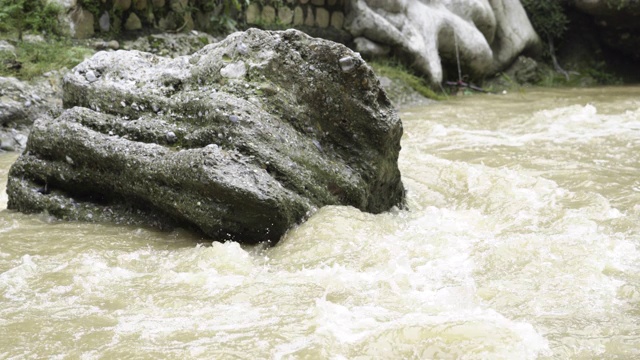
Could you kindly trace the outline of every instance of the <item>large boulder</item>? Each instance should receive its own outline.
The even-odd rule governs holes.
[[[537,49],[540,45],[540,40],[531,25],[519,0],[350,0],[346,27],[356,39],[356,45],[362,43],[370,46],[370,42],[359,40],[360,36],[371,41],[392,46],[396,52],[404,53],[412,59],[414,67],[429,77],[434,85],[443,81],[443,61],[457,65],[458,59],[466,74],[477,77],[494,73],[503,69],[509,65],[524,51]]]
[[[11,168],[8,182],[9,208],[29,213],[44,211],[59,218],[190,227],[213,239],[233,239],[244,242],[275,241],[288,229],[315,209],[328,204],[348,205],[378,214],[404,202],[404,191],[397,164],[402,130],[400,119],[369,66],[355,53],[340,44],[310,37],[296,30],[274,32],[252,29],[232,34],[220,43],[209,45],[192,55],[171,59],[135,51],[100,52],[76,67],[65,78],[63,102],[66,109],[58,119],[41,119],[34,124],[26,151]]]

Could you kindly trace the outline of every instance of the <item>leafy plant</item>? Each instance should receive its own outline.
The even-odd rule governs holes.
[[[554,0],[522,0],[522,3],[536,32],[545,39],[551,38],[557,40],[562,38],[567,29],[569,21],[562,3],[562,1]]]
[[[99,18],[101,14],[101,7],[100,0],[78,0],[78,4],[84,9],[90,12],[97,18]]]
[[[606,0],[607,6],[612,9],[621,10],[626,6],[629,5],[628,2],[628,0]]]
[[[618,76],[612,73],[607,69],[607,65],[603,60],[592,65],[586,72],[590,76],[594,78],[599,84],[606,85],[619,85],[623,84],[623,80]]]
[[[251,3],[251,0],[212,0],[203,5],[203,11],[212,11],[213,13],[210,19],[213,29],[218,32],[231,32],[237,30],[237,22],[235,18],[234,13],[241,11]]]
[[[548,50],[547,55],[551,57],[555,70],[563,74],[568,79],[568,73],[559,66],[555,54],[555,45],[556,41],[560,41],[563,37],[568,27],[569,20],[565,12],[565,1],[559,0],[521,0],[524,7],[535,30],[547,44]]]
[[[23,33],[27,30],[31,30],[37,32],[42,32],[48,34],[58,34],[58,16],[62,11],[61,6],[54,2],[50,2],[45,0],[0,0],[0,30],[10,32],[14,31],[17,32],[18,39],[22,41]]]

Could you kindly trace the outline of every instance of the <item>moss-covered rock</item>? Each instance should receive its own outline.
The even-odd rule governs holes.
[[[209,45],[193,55],[170,59],[135,51],[100,52],[78,66],[66,77],[63,100],[66,110],[59,118],[38,120],[31,132],[27,150],[11,168],[7,189],[10,208],[25,212],[46,211],[61,218],[185,226],[198,230],[212,239],[234,239],[245,242],[270,240],[277,241],[284,232],[316,208],[330,204],[350,205],[377,214],[404,202],[404,190],[397,165],[402,127],[398,116],[369,66],[355,53],[340,44],[310,37],[298,31],[271,32],[253,29],[233,34],[220,43]]]

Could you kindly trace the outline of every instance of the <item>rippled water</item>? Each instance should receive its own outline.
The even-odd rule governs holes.
[[[411,210],[372,215],[348,207],[325,207],[272,248],[243,247],[235,243],[196,245],[197,239],[183,232],[162,233],[147,229],[54,221],[43,215],[25,215],[3,210],[0,219],[0,359],[40,358],[355,359],[640,359],[640,87],[575,90],[533,90],[501,96],[458,97],[429,107],[411,109],[401,114],[405,128],[400,164]],[[6,208],[5,176],[16,155],[0,156],[0,207]]]

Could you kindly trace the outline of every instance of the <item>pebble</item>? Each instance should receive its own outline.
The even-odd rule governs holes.
[[[14,143],[11,139],[7,138],[0,138],[0,150],[9,151],[15,151],[15,148]]]
[[[312,139],[312,142],[316,147],[319,151],[323,151],[323,149],[321,145],[318,141],[314,139],[313,141]]]
[[[229,119],[232,123],[236,123],[236,125],[239,121],[239,117],[235,115],[231,115],[230,114]]]
[[[107,43],[107,47],[111,49],[115,50],[119,49],[120,46],[118,41],[116,40],[112,40]]]
[[[87,81],[91,83],[97,81],[98,79],[95,73],[91,70],[90,70],[86,72],[85,77]]]
[[[237,47],[238,52],[242,55],[246,55],[248,52],[248,47],[242,42],[238,44]]]
[[[167,131],[165,135],[166,140],[170,143],[174,143],[177,141],[177,137],[175,133],[172,131]]]
[[[353,71],[355,69],[357,62],[355,58],[350,56],[346,56],[339,59],[339,63],[342,71],[346,73]]]

